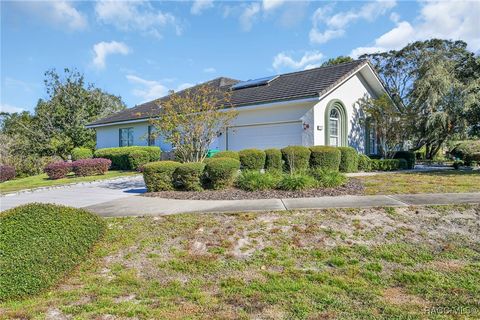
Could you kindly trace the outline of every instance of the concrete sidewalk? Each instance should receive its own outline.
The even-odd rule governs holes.
[[[344,196],[309,198],[275,199],[245,200],[179,200],[137,196],[118,199],[86,207],[85,208],[105,217],[124,216],[150,216],[192,212],[236,212],[301,209],[346,208],[361,208],[391,206],[434,205],[480,203],[480,193],[444,193],[440,194],[415,194],[360,196]]]

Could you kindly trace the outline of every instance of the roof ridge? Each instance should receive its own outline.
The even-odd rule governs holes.
[[[305,73],[310,72],[317,71],[320,69],[325,69],[338,67],[344,65],[356,63],[368,63],[368,59],[358,59],[352,61],[340,63],[339,64],[324,66],[320,66],[318,67],[305,70],[295,71],[287,73],[280,74],[277,76],[284,76],[301,73]]]

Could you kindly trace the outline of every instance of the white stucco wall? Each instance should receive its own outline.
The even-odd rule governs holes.
[[[363,125],[360,124],[360,118],[364,116],[360,113],[358,101],[365,96],[372,97],[373,93],[360,73],[357,73],[332,92],[322,98],[314,107],[314,120],[315,124],[314,137],[314,145],[325,145],[325,111],[329,103],[333,100],[340,100],[345,107],[347,115],[347,138],[349,146],[356,148],[360,152],[365,152],[365,131]],[[316,126],[321,126],[323,130],[318,130]]]

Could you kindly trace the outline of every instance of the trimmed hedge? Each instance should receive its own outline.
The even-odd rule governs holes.
[[[341,162],[340,160],[339,170],[346,173],[359,171],[358,170],[358,157],[357,152],[354,148],[350,147],[338,147],[341,153]]]
[[[265,169],[271,171],[281,171],[283,167],[282,154],[280,150],[281,149],[270,148],[272,149],[267,149],[264,151],[266,156],[265,161]]]
[[[226,150],[228,151],[221,151],[215,154],[214,154],[212,158],[231,158],[236,160],[240,160],[239,153],[236,151]]]
[[[239,158],[241,165],[242,169],[249,170],[259,170],[263,169],[265,165],[266,155],[264,151],[263,150],[255,149],[246,149],[239,152]]]
[[[414,169],[415,165],[416,157],[414,152],[406,151],[396,151],[393,158],[396,159],[405,159],[407,163],[407,168],[405,169]]]
[[[373,159],[370,161],[372,170],[377,171],[391,171],[403,169],[406,169],[408,165],[407,161],[404,159]]]
[[[85,159],[74,161],[71,166],[75,175],[80,177],[83,176],[102,175],[106,173],[111,165],[111,160],[102,158],[97,158],[93,159]]]
[[[50,179],[54,180],[58,179],[65,178],[70,171],[71,173],[72,167],[71,163],[66,162],[62,161],[57,161],[59,162],[54,162],[49,164],[44,168],[44,172],[47,174]]]
[[[310,157],[311,151],[307,147],[301,146],[289,146],[281,149],[282,157],[284,161],[286,170],[292,172],[300,170],[308,170],[309,166]]]
[[[134,150],[128,154],[128,161],[129,167],[133,170],[139,170],[146,164],[150,162],[150,155],[147,151],[143,150]]]
[[[94,152],[94,158],[104,158],[112,160],[112,169],[129,170],[136,170],[132,166],[129,156],[132,152],[134,152],[141,150],[148,153],[148,162],[152,162],[160,160],[160,156],[161,152],[159,147],[153,146],[133,146],[129,147],[125,147],[107,148],[99,149]]]
[[[174,184],[177,188],[189,191],[198,191],[202,190],[202,182],[203,172],[205,167],[205,163],[194,162],[196,163],[184,163],[177,167],[174,172],[173,176]]]
[[[371,160],[367,155],[363,154],[358,154],[358,170],[360,171],[367,172],[371,171]]]
[[[105,230],[105,223],[100,217],[85,210],[50,204],[29,204],[8,210],[0,214],[0,248],[1,256],[0,279],[0,301],[20,298],[38,293],[56,284],[64,278],[76,265],[85,260],[94,243],[102,236]]]
[[[182,164],[174,161],[158,161],[149,163],[143,166],[143,176],[148,192],[152,192],[172,190],[174,189],[173,178],[173,174],[177,168]]]
[[[341,158],[341,153],[339,149],[335,147],[329,146],[314,146],[309,148],[311,152],[310,159],[310,164],[311,168],[319,168],[338,171],[339,169]]]
[[[205,170],[206,177],[210,184],[213,189],[220,189],[231,186],[233,184],[235,176],[240,167],[240,161],[235,159],[229,158],[214,157],[209,159],[206,163]]]
[[[13,166],[4,165],[0,165],[0,182],[2,182],[10,180],[14,178],[16,174],[15,169]]]
[[[77,147],[71,150],[72,161],[73,159],[74,161],[84,159],[88,159],[93,157],[93,153],[91,149],[82,147]]]

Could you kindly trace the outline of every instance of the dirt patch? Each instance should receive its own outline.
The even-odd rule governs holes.
[[[417,296],[406,293],[402,288],[396,287],[391,287],[393,288],[388,288],[383,292],[383,296],[386,301],[390,304],[399,306],[406,305],[413,305],[421,307],[429,307],[429,302]]]
[[[329,196],[352,195],[362,195],[364,192],[364,187],[360,180],[351,178],[345,185],[337,188],[320,188],[308,190],[298,191],[270,190],[256,191],[251,192],[235,188],[231,188],[223,190],[206,190],[197,192],[191,191],[167,191],[147,193],[143,196],[185,200],[235,200],[258,199],[300,198]]]

